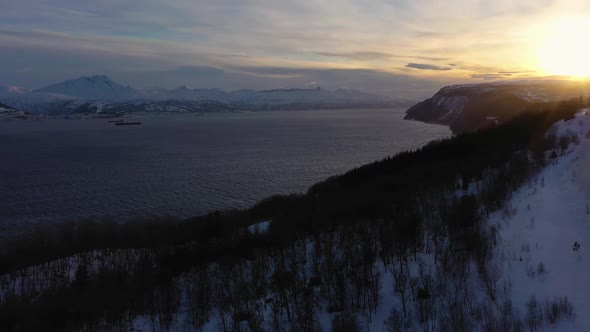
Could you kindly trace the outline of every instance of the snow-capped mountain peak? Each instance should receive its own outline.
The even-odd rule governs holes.
[[[100,100],[104,99],[115,100],[133,99],[141,97],[141,93],[137,90],[129,86],[125,86],[119,83],[114,81],[107,76],[103,75],[96,75],[94,76],[82,76],[78,78],[65,81],[47,86],[47,87],[36,90],[35,92],[43,92],[60,94],[80,98],[96,100]]]

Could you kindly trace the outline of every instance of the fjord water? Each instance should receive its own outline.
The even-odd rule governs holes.
[[[0,123],[0,235],[26,230],[35,224],[87,218],[124,220],[130,218],[167,215],[187,217],[219,209],[246,207],[267,196],[280,193],[305,192],[309,186],[328,177],[405,150],[417,148],[432,140],[450,136],[448,127],[403,120],[404,109],[258,112],[223,114],[157,116],[141,117],[142,126],[116,126],[105,119],[20,121]]]

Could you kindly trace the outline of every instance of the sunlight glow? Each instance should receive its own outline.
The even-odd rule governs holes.
[[[550,75],[562,75],[580,77],[590,76],[590,42],[587,40],[590,32],[590,17],[574,17],[572,18],[565,18],[552,25],[547,28],[546,35],[542,37],[545,41],[543,45],[539,48],[537,55],[539,69]]]

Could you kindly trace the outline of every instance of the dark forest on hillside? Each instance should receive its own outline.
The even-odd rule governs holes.
[[[79,221],[41,228],[28,235],[3,243],[0,248],[0,324],[6,331],[99,330],[129,331],[130,322],[137,316],[146,316],[156,330],[166,330],[175,325],[183,305],[193,330],[218,317],[220,331],[260,331],[266,312],[271,312],[273,330],[316,331],[319,309],[338,314],[331,325],[335,331],[359,331],[357,317],[361,314],[372,317],[381,302],[382,270],[389,271],[394,277],[395,296],[401,299],[402,310],[392,312],[385,328],[391,331],[408,330],[413,321],[419,321],[426,330],[471,331],[477,326],[495,330],[517,330],[540,323],[528,316],[520,317],[511,312],[511,304],[500,298],[496,272],[488,263],[495,241],[495,229],[486,224],[486,215],[503,209],[512,192],[531,179],[550,159],[550,152],[559,153],[574,141],[544,134],[555,121],[571,118],[582,105],[576,101],[537,105],[498,126],[430,143],[422,148],[383,159],[313,185],[306,194],[272,196],[245,210],[220,211],[184,220],[165,219],[143,220],[122,224],[106,221]],[[470,266],[474,267],[485,290],[487,302],[479,304],[464,286],[471,271]],[[408,271],[411,262],[419,263],[418,253],[433,254],[436,271],[420,271],[420,278],[411,278]],[[271,221],[269,232],[251,233],[246,227],[267,220]],[[564,315],[571,311],[566,301],[556,304]]]

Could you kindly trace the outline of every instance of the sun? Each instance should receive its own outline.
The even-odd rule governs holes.
[[[588,37],[590,33],[590,17],[575,17],[571,18],[565,18],[553,24],[548,26],[544,32],[539,31],[539,33],[545,33],[543,37],[545,41],[539,49],[537,54],[538,58],[538,66],[545,74],[552,75],[558,75],[580,77],[586,77],[590,76],[590,41]]]

